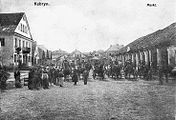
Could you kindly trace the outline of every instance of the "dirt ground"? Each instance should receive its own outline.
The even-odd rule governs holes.
[[[42,89],[37,91],[37,90],[32,91],[27,89],[27,87],[20,89],[12,89],[1,93],[1,105],[0,120],[174,120],[175,114],[174,112],[175,108],[175,85],[158,85],[158,83],[154,81],[147,82],[142,80],[136,81],[121,80],[117,81],[106,79],[105,81],[95,80],[90,79],[88,82],[88,85],[83,85],[83,81],[79,81],[78,85],[74,86],[72,82],[65,82],[63,88],[58,86],[54,86],[49,89],[45,90]]]

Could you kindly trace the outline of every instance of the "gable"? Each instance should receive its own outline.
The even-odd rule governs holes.
[[[21,18],[21,19],[18,24],[14,32],[18,33],[22,35],[31,39],[32,39],[32,35],[31,34],[30,29],[26,15],[24,14]]]

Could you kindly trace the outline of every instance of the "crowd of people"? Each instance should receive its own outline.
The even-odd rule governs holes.
[[[90,70],[92,69],[93,73],[93,78],[95,79],[97,75],[103,79],[104,79],[106,74],[109,77],[116,78],[114,79],[122,78],[122,73],[124,73],[124,78],[128,79],[132,76],[134,78],[142,77],[143,79],[150,80],[152,79],[152,74],[154,73],[154,69],[152,63],[149,65],[142,61],[139,62],[138,66],[135,65],[131,60],[127,60],[123,65],[121,61],[114,60],[116,61],[109,60],[111,61],[97,60],[93,62],[92,62],[88,60],[87,61],[83,60],[76,60],[78,61],[72,60],[70,60],[64,59],[61,64],[57,66],[36,66],[31,68],[28,75],[28,88],[31,90],[38,90],[41,88],[45,89],[49,89],[50,86],[58,86],[63,87],[64,85],[64,81],[67,81],[72,80],[73,84],[76,85],[80,79],[83,79],[84,83],[84,85],[86,85],[88,80]],[[0,88],[1,90],[6,89],[6,82],[9,76],[9,74],[6,70],[5,68],[0,68]],[[20,69],[16,68],[14,72],[15,83],[15,87],[18,88],[22,88]],[[168,70],[160,68],[159,70],[158,68],[158,73],[159,81],[162,82],[162,76],[165,75],[167,81],[168,77]],[[172,72],[176,77],[176,68],[174,68],[173,70],[172,68]]]
[[[70,78],[70,76],[73,83],[74,81],[74,85],[76,85],[80,78],[80,76],[81,72],[83,77],[84,83],[86,86],[89,74],[89,70],[85,69],[84,69],[80,71],[79,66],[77,65],[73,65],[73,61],[72,64],[70,63],[66,60],[64,60],[62,64],[63,65],[57,66],[38,66],[31,69],[28,76],[29,76],[28,81],[28,88],[31,90],[35,89],[38,90],[41,88],[45,89],[49,89],[49,86],[58,86],[63,87],[64,85],[64,81],[68,81]]]

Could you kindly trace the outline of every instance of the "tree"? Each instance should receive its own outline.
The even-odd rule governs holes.
[[[46,56],[45,58],[45,51],[43,51],[42,56],[42,64],[44,64],[45,60]]]
[[[51,51],[50,58],[52,61],[52,53]]]
[[[46,58],[47,59],[51,58],[49,56],[49,51],[47,49]]]
[[[45,56],[45,51],[43,51],[42,56],[43,61],[46,57]]]

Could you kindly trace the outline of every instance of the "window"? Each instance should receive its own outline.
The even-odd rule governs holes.
[[[26,47],[28,47],[28,42],[26,42]]]
[[[29,48],[33,47],[32,46],[31,42],[29,42]]]
[[[23,15],[23,19],[25,22],[25,17]]]
[[[5,38],[0,38],[1,46],[5,46]]]
[[[15,53],[14,58],[14,62],[17,62],[17,55]]]
[[[23,41],[23,49],[25,46],[25,41]]]
[[[21,40],[19,40],[19,47],[21,47]]]
[[[24,32],[24,25],[22,25],[22,32]]]
[[[21,26],[21,33],[23,31],[22,28],[22,23]]]
[[[28,62],[31,62],[30,56],[28,56]]]
[[[27,26],[25,26],[25,33],[27,33]]]
[[[18,26],[18,30],[20,30],[20,26]]]
[[[15,38],[15,49],[17,46],[17,38]]]

